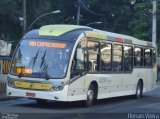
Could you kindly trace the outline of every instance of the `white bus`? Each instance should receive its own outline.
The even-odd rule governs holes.
[[[10,96],[34,98],[39,104],[48,100],[63,101],[69,102],[70,101],[78,101],[83,100],[86,106],[91,106],[98,99],[128,95],[133,95],[138,98],[142,97],[142,94],[153,89],[156,83],[156,69],[157,71],[156,62],[156,50],[154,45],[150,42],[139,40],[133,37],[99,30],[94,29],[89,27],[73,25],[47,25],[31,31],[24,36],[18,45],[12,61],[10,72],[8,76],[7,95]]]

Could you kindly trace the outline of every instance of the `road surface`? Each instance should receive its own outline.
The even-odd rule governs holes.
[[[82,106],[82,102],[73,102],[69,103],[61,102],[47,102],[49,103],[39,105],[35,100],[24,98],[2,102],[0,102],[0,114],[1,112],[0,118],[7,119],[7,117],[9,117],[8,119],[11,119],[11,117],[14,117],[14,119],[29,118],[34,119],[39,118],[39,119],[43,118],[52,119],[71,119],[69,118],[78,119],[83,119],[87,118],[98,119],[102,118],[106,119],[106,117],[111,118],[117,118],[121,119],[122,118],[126,118],[126,119],[130,118],[135,119],[133,118],[150,119],[160,119],[160,87],[157,87],[156,89],[150,92],[144,94],[143,98],[139,99],[135,99],[131,96],[119,97],[115,98],[111,98],[98,101],[98,104],[88,108],[86,108]]]

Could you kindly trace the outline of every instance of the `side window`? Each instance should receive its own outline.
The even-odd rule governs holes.
[[[97,42],[92,41],[88,41],[87,45],[88,55],[88,71],[90,72],[94,72],[98,71],[99,65],[99,43]]]
[[[85,63],[84,65],[85,61],[85,57],[84,59],[85,53],[85,48],[84,50],[85,46],[84,44],[84,47],[82,41],[83,43],[83,39],[78,45],[76,51],[76,60],[75,58],[76,62],[76,68],[74,69],[81,69],[79,70],[84,69]]]
[[[143,49],[141,48],[135,47],[134,50],[134,66],[143,66]]]
[[[130,46],[124,46],[124,71],[131,71],[132,70],[133,62],[133,48]]]
[[[144,52],[144,66],[152,66],[152,55],[151,51],[153,50],[149,49],[145,49]]]
[[[72,67],[71,78],[75,77],[73,76],[81,75],[85,70],[86,56],[86,46],[87,42],[86,38],[83,38],[83,40],[82,38],[77,46],[76,50],[75,51],[74,58],[72,63]]]
[[[113,71],[122,71],[122,46],[120,45],[113,45]]]
[[[101,53],[101,71],[111,71],[111,44],[105,43],[101,43],[101,51],[100,49]]]

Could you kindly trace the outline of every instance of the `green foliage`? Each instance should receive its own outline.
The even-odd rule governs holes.
[[[85,25],[89,23],[99,21],[104,23],[101,25],[94,25],[90,27],[92,27],[108,31],[120,33],[133,36],[140,39],[144,40],[151,41],[152,29],[151,31],[152,25],[152,14],[148,11],[152,11],[152,2],[144,2],[143,0],[139,0],[133,5],[130,4],[129,0],[81,0],[83,4],[81,4],[81,17],[80,24]],[[60,14],[53,15],[49,15],[41,19],[35,24],[34,24],[33,28],[38,28],[43,25],[50,24],[76,24],[77,7],[76,6],[77,0],[27,0],[27,29],[33,21],[39,16],[48,12],[50,12],[58,9],[62,11]],[[22,27],[20,22],[18,18],[23,16],[23,0],[0,0],[0,37],[3,33],[10,41],[19,40],[22,36]],[[160,39],[160,12],[157,12],[157,39]],[[90,13],[92,12],[87,11],[85,7],[86,7],[94,13],[102,14],[104,15],[97,15]],[[160,8],[160,4],[158,4],[157,8]]]
[[[0,5],[0,27],[1,25],[0,30],[0,36],[3,35],[5,36],[7,40],[11,40],[10,38],[14,38],[12,40],[14,40],[18,38],[20,38],[18,37],[22,34],[18,31],[20,31],[21,27],[19,23],[18,18],[20,13],[21,7],[20,8],[18,0],[13,2],[13,0],[1,0]]]

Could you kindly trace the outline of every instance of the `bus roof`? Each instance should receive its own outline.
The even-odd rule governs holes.
[[[39,30],[39,35],[55,36],[59,36],[70,31],[71,31],[83,28],[88,28],[90,27],[75,25],[45,25],[47,26],[42,26]]]
[[[94,31],[86,31],[85,33],[87,37],[96,38],[97,38],[110,41],[115,42],[120,42],[130,44],[135,44],[140,45],[153,47],[154,46],[152,42],[141,40],[138,39],[134,37],[126,35],[115,33],[105,31],[94,29],[92,30]]]
[[[93,29],[89,27],[74,25],[44,25],[46,26],[42,26],[41,28],[29,31],[23,38],[24,39],[58,39],[71,41],[75,42],[76,40],[74,39],[77,39],[80,34],[85,32],[86,31],[93,31]]]
[[[51,38],[51,39],[59,37],[62,39],[67,40],[67,39],[71,41],[75,40],[81,33],[86,33],[84,34],[88,37],[94,38],[98,38],[102,40],[106,40],[114,42],[120,42],[130,44],[135,44],[140,45],[153,47],[153,46],[152,42],[151,42],[140,40],[136,38],[126,35],[124,35],[116,33],[109,32],[96,29],[91,28],[91,27],[75,25],[44,25],[46,26],[42,26],[40,29],[29,31],[31,32],[27,33],[25,37],[32,38]]]

